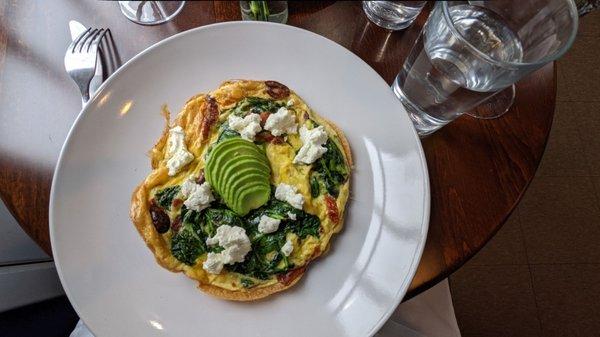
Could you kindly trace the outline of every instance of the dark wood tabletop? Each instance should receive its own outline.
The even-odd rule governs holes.
[[[51,253],[48,224],[48,208],[51,180],[60,149],[73,122],[81,109],[80,93],[64,70],[63,61],[65,50],[70,41],[68,22],[75,19],[86,26],[111,28],[121,58],[125,61],[149,46],[167,37],[192,28],[217,22],[241,19],[238,2],[188,2],[181,13],[172,21],[158,26],[141,26],[128,21],[120,12],[117,2],[61,0],[47,1],[0,1],[0,196],[23,228],[46,252]],[[518,83],[516,102],[507,114],[497,120],[480,120],[464,116],[423,140],[431,184],[431,213],[429,234],[422,260],[407,296],[411,297],[447,277],[481,249],[503,224],[517,204],[533,177],[542,156],[552,122],[556,95],[556,78],[554,64],[549,64]],[[414,25],[405,31],[389,32],[370,23],[363,13],[359,2],[289,2],[289,24],[305,28],[335,41],[355,53],[370,65],[390,84],[394,79],[426,19],[428,9],[421,13]]]

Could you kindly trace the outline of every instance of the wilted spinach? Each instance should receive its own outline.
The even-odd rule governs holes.
[[[315,174],[311,174],[310,179],[310,183],[311,195],[313,198],[317,198],[320,194],[320,187],[319,180]]]
[[[257,228],[261,216],[265,215],[269,217],[281,220],[279,230],[275,233],[286,232],[284,233],[291,232],[296,234],[303,239],[310,234],[319,238],[320,221],[318,217],[295,208],[285,202],[272,198],[267,204],[251,212],[245,217],[248,227],[246,232],[250,231],[255,236]],[[295,220],[290,219],[289,214],[295,215]]]
[[[180,186],[178,185],[174,185],[176,186],[171,186],[163,189],[155,193],[155,199],[158,205],[167,211],[170,210],[172,202],[175,197],[179,192],[180,190]]]
[[[206,251],[205,238],[199,237],[191,224],[184,224],[178,233],[172,238],[171,245],[171,251],[174,257],[180,261],[188,265],[193,266],[197,258]]]
[[[171,250],[174,256],[179,260],[187,264],[192,265],[196,258],[200,255],[206,252],[219,252],[223,248],[217,245],[207,246],[205,242],[208,237],[214,236],[218,227],[226,224],[232,226],[242,226],[242,220],[233,212],[224,208],[210,208],[199,212],[189,209],[184,205],[181,210],[182,224],[182,228],[173,238],[171,244]]]
[[[217,228],[223,225],[236,226],[244,227],[243,226],[241,218],[237,216],[234,212],[228,209],[224,208],[209,208],[204,210],[203,215],[203,222],[201,225],[203,232],[209,237],[214,236]]]
[[[311,195],[312,193],[312,178],[314,177],[322,182],[327,192],[332,196],[337,197],[339,193],[339,186],[348,180],[349,171],[342,153],[334,141],[333,142],[330,138],[325,145],[328,151],[324,153],[322,157],[315,162],[312,169],[313,171],[311,177]]]
[[[279,101],[257,97],[246,97],[239,102],[231,109],[231,113],[237,116],[246,116],[249,112],[256,113],[267,112],[272,113],[276,112],[279,108],[285,106],[287,103]]]
[[[305,213],[305,214],[300,221],[296,222],[297,225],[293,227],[293,232],[297,234],[300,238],[305,239],[309,234],[315,237],[319,237],[320,219],[316,216],[311,214]]]
[[[238,137],[240,137],[240,134],[236,131],[230,128],[228,124],[229,123],[223,123],[220,128],[220,133],[215,143],[213,144],[215,145],[227,139]]]
[[[225,266],[228,270],[253,277],[259,279],[268,279],[271,275],[286,272],[294,266],[289,262],[287,257],[280,252],[281,248],[286,243],[285,231],[279,231],[264,235],[256,235],[251,239],[253,249],[245,258],[243,262]]]
[[[241,278],[240,282],[244,288],[248,288],[252,287],[255,283],[254,281],[248,278]]]

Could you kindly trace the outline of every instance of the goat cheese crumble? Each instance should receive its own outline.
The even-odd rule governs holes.
[[[185,143],[185,135],[184,131],[179,125],[170,129],[167,147],[166,156],[168,158],[166,165],[168,169],[168,176],[175,176],[183,167],[193,161],[194,157],[187,149]]]

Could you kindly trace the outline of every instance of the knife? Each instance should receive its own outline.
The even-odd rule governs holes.
[[[89,87],[90,99],[94,96],[96,92],[104,80],[104,73],[101,60],[99,59],[103,55],[100,53],[98,53],[97,65],[95,74],[90,83]],[[88,29],[85,26],[79,22],[75,20],[69,20],[69,27],[71,38],[73,41],[84,32]],[[86,103],[82,101],[82,106],[86,106]]]

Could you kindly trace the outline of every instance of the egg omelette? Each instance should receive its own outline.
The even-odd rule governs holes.
[[[166,125],[161,137],[149,152],[152,171],[133,193],[130,214],[133,223],[160,265],[173,272],[182,272],[198,282],[200,289],[219,298],[242,301],[255,300],[289,288],[299,281],[309,263],[328,250],[331,237],[342,229],[349,192],[352,161],[349,144],[339,128],[310,109],[301,98],[286,86],[274,81],[231,80],[223,83],[213,92],[192,96],[171,124],[168,108],[162,107]]]

